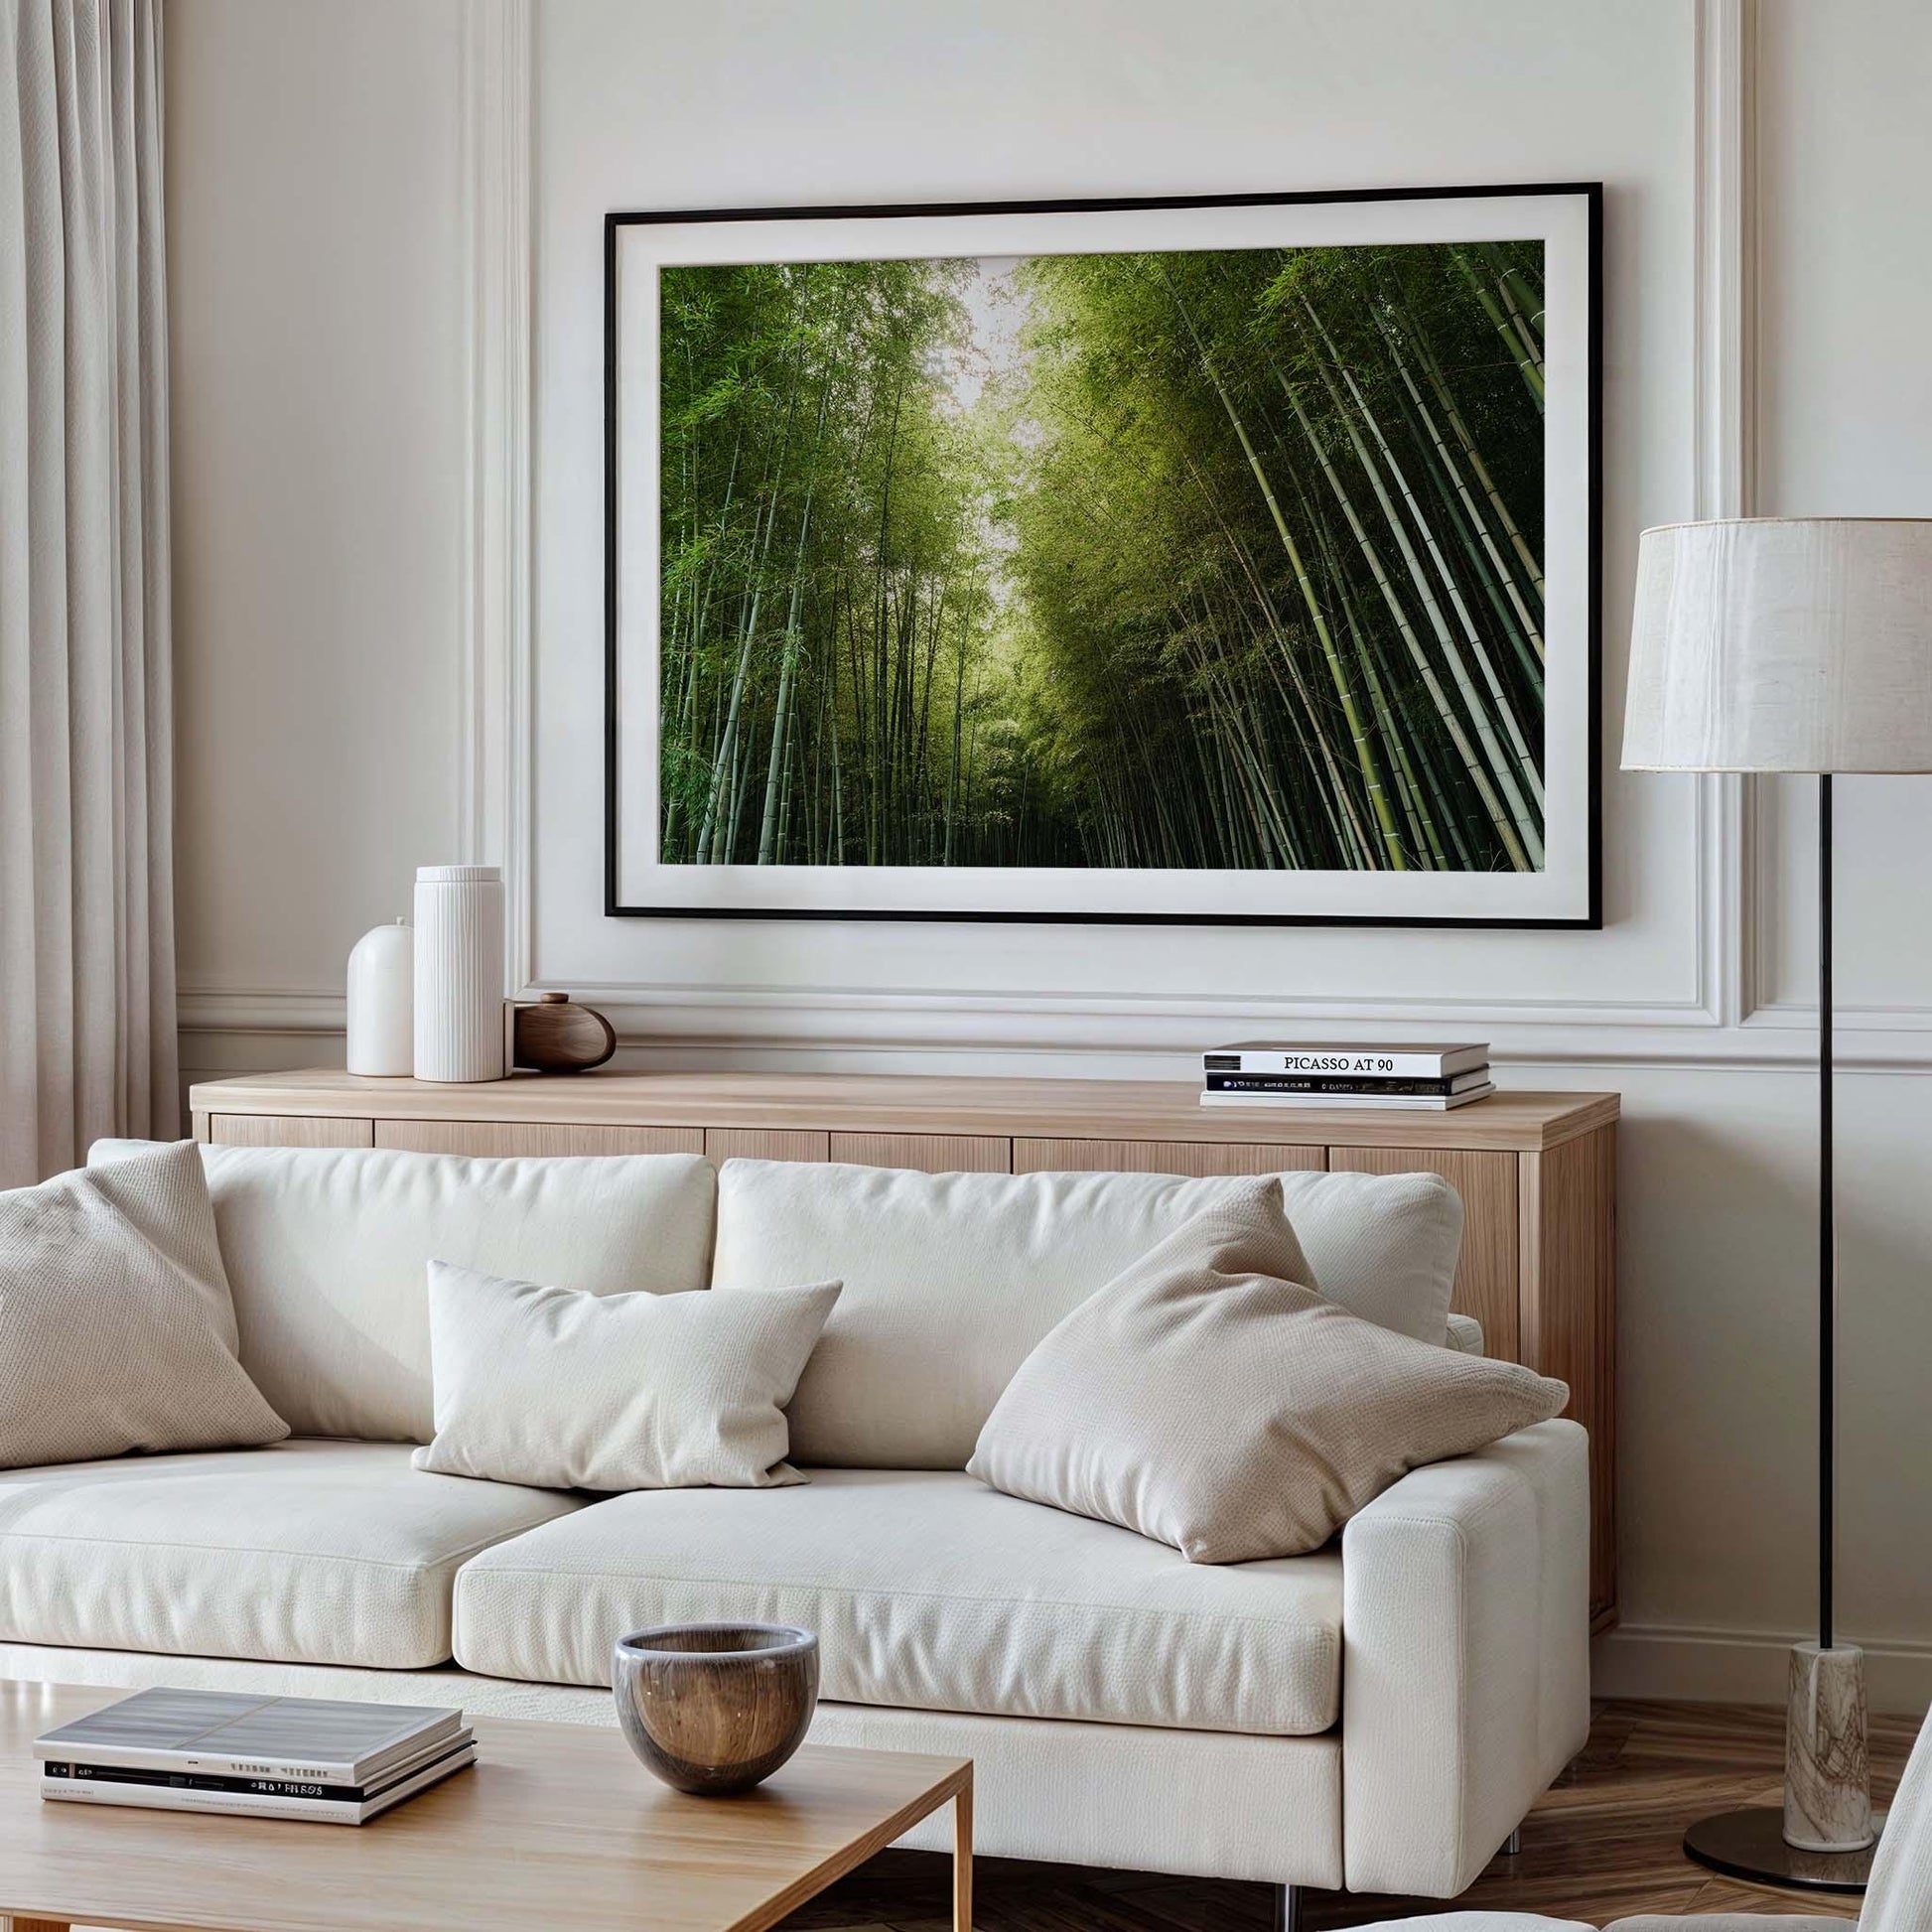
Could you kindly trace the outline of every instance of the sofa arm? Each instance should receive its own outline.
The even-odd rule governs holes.
[[[1463,1891],[1587,1737],[1589,1722],[1587,1435],[1574,1422],[1554,1421],[1520,1431],[1476,1453],[1412,1471],[1352,1519],[1343,1533],[1343,1807],[1345,1883],[1350,1890],[1449,1897]]]

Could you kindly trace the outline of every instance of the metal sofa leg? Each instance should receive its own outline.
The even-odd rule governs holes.
[[[1302,1932],[1302,1901],[1303,1887],[1291,1884],[1273,1886],[1273,1932]]]
[[[1501,1856],[1513,1858],[1519,1855],[1522,1850],[1520,1825],[1510,1833],[1501,1850]]]

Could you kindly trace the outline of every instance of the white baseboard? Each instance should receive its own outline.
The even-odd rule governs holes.
[[[1592,1649],[1592,1691],[1595,1696],[1686,1702],[1750,1703],[1783,1707],[1786,1694],[1787,1652],[1801,1634],[1655,1625],[1624,1625],[1596,1639]],[[1876,1641],[1865,1645],[1868,1707],[1876,1712],[1918,1716],[1932,1704],[1932,1644]]]

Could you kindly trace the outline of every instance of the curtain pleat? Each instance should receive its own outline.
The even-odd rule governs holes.
[[[78,1162],[99,1135],[171,1136],[178,1126],[173,915],[166,315],[158,0],[0,0],[0,1185],[21,1184]]]

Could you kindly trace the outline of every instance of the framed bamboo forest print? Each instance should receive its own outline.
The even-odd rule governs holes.
[[[1590,185],[1122,202],[618,214],[607,220],[608,908],[613,914],[1591,926],[1598,922],[1597,590],[1600,193]]]

